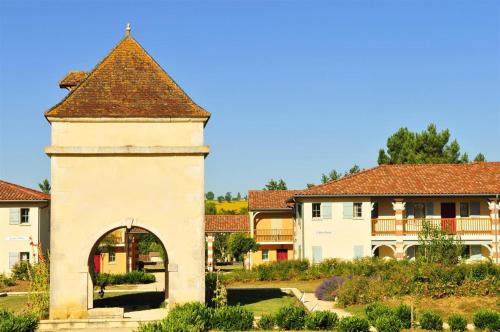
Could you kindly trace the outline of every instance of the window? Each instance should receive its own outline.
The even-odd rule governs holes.
[[[29,224],[29,208],[23,208],[21,209],[20,210],[21,217],[20,221],[20,224]]]
[[[460,217],[468,217],[470,216],[469,205],[468,203],[460,203]]]
[[[357,203],[353,203],[353,217],[356,218],[362,218],[362,203],[360,202],[355,202]]]
[[[269,250],[267,249],[263,249],[262,252],[262,261],[268,261],[269,257]]]
[[[321,216],[321,204],[319,203],[313,203],[312,206],[312,218],[320,218]]]
[[[116,253],[114,252],[109,252],[108,255],[108,263],[115,263],[116,259]]]
[[[421,219],[426,217],[425,208],[425,204],[423,203],[414,203],[414,218],[417,219]]]
[[[378,218],[379,217],[378,206],[378,202],[374,202],[373,205],[371,212],[371,218],[374,219]]]
[[[30,258],[30,256],[29,252],[20,252],[20,259],[21,261],[25,261],[29,262]]]

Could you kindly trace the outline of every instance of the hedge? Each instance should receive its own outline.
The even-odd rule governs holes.
[[[0,308],[0,332],[32,332],[36,331],[38,324],[38,320],[34,315],[30,314],[26,314],[16,315],[9,311]]]
[[[146,284],[155,282],[157,280],[153,274],[147,273],[140,271],[134,271],[120,274],[115,274],[101,273],[97,275],[97,285],[107,285],[128,284]]]

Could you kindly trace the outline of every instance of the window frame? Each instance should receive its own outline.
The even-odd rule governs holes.
[[[460,218],[469,218],[471,216],[470,211],[470,207],[469,202],[461,202],[460,205]],[[466,208],[466,212],[464,215],[464,209],[462,208]]]
[[[19,252],[19,261],[25,261],[29,263],[30,263],[30,253],[28,252]],[[28,259],[23,259],[23,257],[24,256]]]
[[[321,219],[321,203],[312,203],[312,218],[315,219]],[[318,207],[316,210],[315,207]]]
[[[111,251],[109,252],[108,253],[108,264],[115,264],[116,262],[116,253],[115,251]],[[110,258],[113,257],[113,259]]]
[[[426,217],[426,204],[421,202],[417,202],[413,203],[413,218],[416,219],[425,219]],[[417,216],[416,210],[417,212],[417,206],[422,207],[422,216]]]
[[[264,261],[269,261],[269,249],[262,249],[261,252],[261,260]]]
[[[20,208],[20,214],[19,225],[29,225],[30,223],[30,217],[29,219],[30,209],[28,208]]]
[[[363,217],[363,213],[362,209],[363,207],[362,202],[353,202],[353,219],[362,219]],[[359,212],[359,215],[356,213]],[[359,211],[358,209],[359,207]]]

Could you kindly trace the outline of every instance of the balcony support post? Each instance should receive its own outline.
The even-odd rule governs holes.
[[[207,244],[207,269],[210,273],[211,272],[214,270],[214,262],[213,253],[214,255],[213,246],[215,238],[214,234],[207,234],[206,238]]]
[[[399,260],[404,259],[404,244],[403,240],[404,230],[404,213],[406,202],[402,199],[395,199],[392,203],[395,214],[396,239],[395,258]]]
[[[500,233],[499,214],[500,204],[498,199],[491,199],[488,203],[488,207],[490,211],[491,224],[493,237],[492,244],[491,258],[498,264],[500,261]]]

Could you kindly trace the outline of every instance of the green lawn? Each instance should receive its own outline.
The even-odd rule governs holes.
[[[302,292],[306,292],[310,293],[314,292],[317,287],[323,282],[323,279],[319,279],[315,280],[309,280],[281,281],[251,281],[237,282],[229,283],[226,287],[237,288],[297,288]]]
[[[215,269],[216,271],[219,270],[223,272],[228,272],[239,269],[243,269],[243,263],[241,262],[233,262],[235,263],[230,263],[224,264],[220,263],[215,265]]]
[[[22,309],[26,309],[26,305],[28,301],[28,296],[26,295],[20,295],[18,296],[12,296],[0,297],[0,308],[3,309],[12,310],[10,311],[19,312],[24,310]]]
[[[286,305],[301,305],[300,301],[297,300],[293,294],[289,294],[278,289],[228,289],[228,305],[240,305],[248,309],[253,312],[255,316],[261,316],[264,314],[275,314],[282,307]]]

